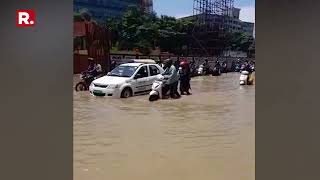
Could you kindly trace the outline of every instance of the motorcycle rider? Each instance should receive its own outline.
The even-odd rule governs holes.
[[[219,61],[217,60],[215,63],[215,67],[217,70],[221,69],[221,65]]]
[[[196,66],[194,58],[190,63],[189,68],[190,66],[190,74],[192,77],[195,76],[196,72]]]
[[[227,60],[223,61],[222,65],[223,71],[223,72],[227,73],[227,61],[225,61]]]
[[[164,83],[163,92],[164,96],[169,89],[170,91],[170,97],[173,98],[180,97],[180,95],[175,88],[177,87],[179,82],[179,78],[178,71],[174,65],[172,60],[170,59],[168,59],[165,63],[164,68],[165,70],[162,75],[163,75],[166,80],[168,80]]]
[[[179,75],[180,77],[179,70],[180,61],[178,58],[174,63],[175,68],[176,68],[178,79],[178,80],[175,84],[174,82],[173,90],[174,94],[178,99],[180,96],[180,95],[178,91],[179,79],[180,79]]]
[[[243,65],[242,70],[248,71],[249,73],[253,71],[252,70],[250,63],[246,60],[244,64]]]
[[[251,77],[253,70],[253,69],[249,62],[247,61],[246,60],[243,66],[242,71],[247,71],[249,73],[248,76],[247,80],[248,82]]]
[[[189,63],[185,60],[181,61],[180,65],[181,69],[180,76],[180,89],[181,95],[185,95],[185,93],[188,95],[190,95],[189,89],[191,89],[190,85],[190,81],[191,75]]]
[[[254,61],[250,61],[250,64],[252,71],[255,71],[255,62]]]
[[[95,76],[98,74],[97,69],[97,62],[96,64],[93,58],[88,58],[88,65],[87,70],[84,71],[84,73],[88,73],[87,74],[94,77]]]
[[[86,73],[91,76],[95,77],[96,76],[102,71],[101,66],[102,65],[97,64],[94,60],[93,58],[88,58],[88,60],[89,64],[87,70],[83,72]]]
[[[102,73],[102,70],[101,65],[97,64],[94,60],[93,58],[89,57],[88,60],[88,66],[87,70],[86,70],[81,73],[84,74],[86,78],[85,79],[86,83],[90,84],[94,79],[96,77],[101,73]]]
[[[114,59],[111,63],[110,71],[112,71],[116,66],[116,61]]]
[[[210,66],[209,65],[208,59],[206,58],[204,63],[203,63],[205,74],[208,74],[210,70]]]
[[[241,63],[240,59],[237,59],[237,61],[235,65],[235,71],[237,71],[241,70]]]

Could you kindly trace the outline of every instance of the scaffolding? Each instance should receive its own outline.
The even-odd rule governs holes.
[[[141,7],[143,8],[145,12],[150,13],[153,11],[153,0],[140,0]]]
[[[232,17],[234,5],[234,0],[194,0],[193,9],[193,15],[196,19],[197,24],[202,26],[206,25],[207,28],[203,30],[211,30],[218,26],[221,28],[226,29],[228,28],[228,18],[229,20],[231,16]]]
[[[234,0],[194,0],[193,9],[193,16],[196,23],[194,30],[193,35],[198,45],[193,48],[194,52],[204,51],[208,55],[216,55],[222,52],[223,47],[225,31],[229,31],[230,27],[229,21],[233,14]]]

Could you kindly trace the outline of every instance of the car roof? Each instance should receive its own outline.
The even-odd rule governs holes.
[[[142,63],[126,63],[119,65],[122,66],[135,66],[133,67],[139,66],[144,64]]]
[[[119,65],[122,66],[132,66],[137,67],[143,65],[158,65],[156,64],[152,64],[138,63],[126,63]]]
[[[155,60],[149,59],[134,59],[132,60],[136,63],[152,64],[155,64],[156,63]]]
[[[118,62],[127,63],[136,63],[151,64],[155,64],[156,62],[155,60],[149,59],[122,59]]]

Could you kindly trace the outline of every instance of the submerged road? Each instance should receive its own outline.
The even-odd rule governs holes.
[[[81,180],[199,180],[255,180],[255,86],[239,86],[239,73],[228,73],[218,77],[209,76],[192,78],[192,95],[175,100],[160,100],[152,103],[148,101],[148,95],[134,97],[126,99],[113,99],[109,97],[95,97],[86,92],[74,92],[74,180]]]

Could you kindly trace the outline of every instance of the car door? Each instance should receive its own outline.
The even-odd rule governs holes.
[[[149,65],[149,70],[150,76],[149,81],[148,81],[150,86],[148,87],[151,89],[153,83],[156,79],[158,74],[162,73],[161,72],[159,68],[155,65]]]
[[[136,75],[135,73],[134,82],[135,80],[134,87],[134,92],[135,94],[147,92],[149,87],[148,83],[149,79],[148,80],[149,76],[148,67],[147,65],[143,65],[138,69]]]

